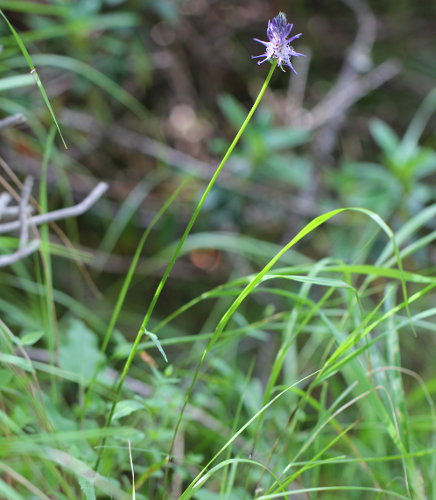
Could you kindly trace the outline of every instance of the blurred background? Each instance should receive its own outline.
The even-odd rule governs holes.
[[[50,209],[71,205],[84,198],[99,179],[109,182],[109,194],[81,218],[59,223],[75,247],[81,251],[87,268],[79,273],[73,260],[54,259],[56,287],[83,301],[102,318],[108,318],[141,235],[161,206],[187,175],[193,178],[152,233],[142,255],[118,330],[129,339],[134,335],[174,245],[180,235],[204,187],[246,115],[268,71],[268,63],[258,66],[251,57],[264,51],[252,38],[266,39],[267,21],[283,10],[294,25],[293,33],[303,33],[294,48],[307,56],[294,61],[298,73],[276,71],[263,102],[211,194],[158,305],[156,321],[206,289],[255,270],[310,220],[325,211],[344,206],[364,206],[378,213],[396,230],[435,199],[435,94],[436,60],[434,56],[434,2],[341,0],[292,1],[162,0],[0,1],[0,6],[25,43],[44,85],[68,145],[65,151],[59,138],[48,172]],[[31,173],[38,182],[46,139],[52,120],[37,87],[26,80],[27,63],[5,23],[1,23],[0,54],[3,77],[24,78],[22,85],[4,86],[0,101],[1,115],[24,114],[27,123],[2,130],[1,155],[19,177]],[[288,259],[289,263],[310,263],[328,255],[348,262],[373,261],[379,248],[377,231],[360,215],[347,215],[324,226],[302,242]],[[182,320],[178,328],[193,333],[204,327],[210,312],[200,310]],[[412,269],[430,270],[436,253],[428,247],[406,264]],[[58,304],[60,317],[69,309]]]

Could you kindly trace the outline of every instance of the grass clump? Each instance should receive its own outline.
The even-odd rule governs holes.
[[[3,19],[11,34],[3,35],[3,89],[11,93],[0,100],[0,108],[8,114],[25,112],[28,129],[4,129],[11,148],[1,160],[2,189],[16,202],[20,231],[12,232],[0,221],[2,257],[15,254],[33,237],[37,245],[31,253],[0,268],[0,380],[0,497],[15,499],[177,498],[184,500],[302,498],[435,498],[434,383],[431,352],[436,280],[430,262],[436,207],[427,181],[435,170],[433,146],[421,144],[427,123],[435,108],[434,92],[427,95],[401,140],[382,120],[372,120],[370,131],[382,153],[381,163],[364,166],[364,161],[344,156],[337,169],[315,178],[319,160],[309,149],[317,128],[277,126],[262,99],[269,94],[276,68],[298,54],[289,45],[287,21],[282,13],[270,23],[265,54],[272,64],[245,120],[241,114],[246,107],[227,95],[219,99],[225,116],[238,131],[225,152],[222,141],[210,142],[210,150],[223,152],[223,158],[209,176],[200,161],[192,168],[183,152],[132,131],[124,123],[114,126],[117,111],[133,119],[158,121],[140,99],[138,77],[150,75],[147,54],[139,62],[132,82],[136,95],[109,64],[133,38],[142,13],[132,7],[107,12],[103,1],[75,11],[68,5],[0,2]],[[126,180],[114,175],[110,192],[82,216],[37,224],[31,214],[49,215],[61,207],[78,205],[76,198],[101,175],[110,179],[110,172],[93,172],[92,154],[103,157],[101,139],[106,134],[129,145],[132,164],[144,145],[156,163],[126,194]],[[283,238],[276,238],[272,214],[282,217],[277,193],[311,197],[309,213],[282,231]],[[79,75],[80,84],[67,77],[66,84],[80,110],[65,112],[55,95],[56,86],[36,70],[35,65]],[[24,157],[39,164],[37,200],[27,193],[13,167]],[[151,33],[165,47],[163,24],[178,21],[181,11],[153,1],[148,8],[159,17]],[[82,32],[98,30],[104,33],[96,43],[104,58],[94,67]],[[53,50],[52,39],[63,35],[76,41],[58,54],[32,52],[32,42]],[[14,13],[29,10],[24,34],[14,27]],[[32,83],[22,71],[25,63],[39,77]],[[188,109],[178,106],[174,113],[189,123]],[[259,169],[269,162],[274,186]],[[45,110],[25,107],[41,98]],[[263,205],[269,216],[266,226],[261,224]],[[309,167],[301,177],[295,165]],[[94,127],[99,138],[94,144],[90,134]],[[22,87],[32,84],[30,93],[22,95]],[[6,215],[9,199],[0,208]],[[378,209],[380,190],[385,198]],[[386,191],[377,184],[386,179]],[[143,211],[150,203],[152,214]]]

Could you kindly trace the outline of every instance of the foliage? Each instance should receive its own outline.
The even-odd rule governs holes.
[[[40,230],[41,252],[0,270],[0,391],[0,497],[15,499],[178,498],[182,499],[315,498],[436,498],[436,458],[432,339],[436,280],[431,259],[434,239],[436,150],[430,120],[436,109],[435,90],[408,97],[419,109],[412,115],[409,105],[393,114],[374,113],[374,101],[390,102],[391,94],[382,89],[359,105],[371,116],[360,139],[358,122],[351,115],[331,159],[316,157],[317,130],[286,119],[288,75],[275,74],[268,92],[259,80],[259,68],[237,60],[239,53],[249,61],[242,39],[253,37],[247,17],[231,15],[231,32],[211,22],[223,6],[199,2],[111,0],[36,3],[25,0],[0,1],[7,23],[2,26],[0,108],[5,114],[24,113],[27,126],[4,129],[0,175],[4,189],[18,190],[18,179],[9,174],[8,163],[19,177],[32,169],[39,182],[38,204],[42,212],[70,204],[100,177],[111,182],[111,193],[85,216]],[[309,74],[308,101],[320,93],[322,65],[329,69],[332,55],[324,53],[315,65],[316,81]],[[226,154],[229,136],[245,131],[228,162],[212,172],[209,165]],[[260,88],[266,97],[245,129],[247,111]],[[192,41],[195,20],[203,15],[204,45]],[[301,23],[305,15],[322,28],[322,20],[302,4],[296,7]],[[2,253],[19,244],[16,236],[0,238]],[[350,42],[340,28],[333,43]],[[212,54],[217,73],[207,74]],[[69,149],[65,150],[58,134],[60,130]],[[37,67],[37,81],[27,71]],[[411,63],[427,57],[423,50]],[[432,71],[428,65],[418,79]]]

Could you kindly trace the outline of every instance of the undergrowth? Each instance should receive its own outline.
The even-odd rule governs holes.
[[[436,279],[430,264],[431,246],[436,236],[434,194],[425,181],[435,168],[435,151],[421,145],[421,136],[436,106],[434,91],[423,102],[402,139],[381,120],[371,121],[371,134],[383,153],[380,165],[346,160],[341,170],[326,177],[330,189],[349,202],[348,207],[332,206],[303,222],[284,243],[278,244],[256,235],[208,230],[201,218],[213,196],[224,196],[216,181],[234,148],[237,156],[254,154],[249,143],[267,148],[275,133],[262,109],[256,111],[277,65],[274,61],[249,115],[239,129],[242,106],[227,96],[224,113],[239,131],[207,185],[194,173],[175,176],[158,170],[142,181],[112,212],[108,200],[101,200],[101,207],[88,215],[93,231],[100,231],[97,256],[75,244],[82,229],[75,219],[64,224],[67,243],[47,224],[39,226],[40,252],[0,270],[1,290],[0,497],[11,499],[179,498],[183,500],[303,498],[348,499],[377,498],[436,499],[434,379],[431,356]],[[12,93],[0,100],[0,106],[5,113],[25,112],[30,130],[9,136],[19,144],[27,132],[26,146],[42,158],[37,203],[41,214],[57,203],[66,204],[74,195],[67,173],[69,137],[34,66],[51,66],[75,73],[141,119],[150,117],[144,106],[107,75],[72,56],[32,53],[27,47],[32,38],[56,36],[42,24],[22,36],[3,15],[11,34],[1,36],[6,43],[1,66],[11,73],[0,80],[0,86]],[[183,263],[220,256],[234,265],[216,282],[183,284]],[[134,242],[135,250],[120,279],[105,278],[102,271],[125,231]],[[128,229],[136,211],[154,188],[166,186],[171,185],[142,233]],[[30,9],[29,13],[59,16],[73,33],[82,26],[66,6],[16,1],[15,9]],[[83,17],[86,26],[105,22],[108,28],[121,22],[127,30],[136,25],[134,18],[121,14]],[[45,121],[21,104],[21,85],[33,85],[40,94],[31,93],[31,100],[45,105]],[[18,180],[10,177],[2,162],[2,186],[18,191]],[[177,238],[167,230],[177,216],[188,221]],[[1,235],[2,254],[18,245],[16,236]],[[58,176],[57,198],[53,201],[48,177],[52,169]],[[304,131],[296,131],[296,147],[311,139]],[[93,280],[108,293],[100,295]],[[91,273],[85,266],[97,260]],[[202,230],[195,231],[198,217]],[[375,200],[382,199],[380,211]]]

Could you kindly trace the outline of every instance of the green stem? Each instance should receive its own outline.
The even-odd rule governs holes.
[[[190,232],[203,206],[205,201],[217,179],[221,171],[227,162],[263,97],[271,79],[273,73],[277,65],[275,60],[255,101],[246,118],[208,184],[201,197],[172,256],[170,261],[158,286],[151,301],[125,364],[116,389],[115,395],[106,424],[106,428],[110,427],[114,413],[124,382],[134,358],[143,334],[146,332],[148,323],[158,299],[173,267]],[[180,424],[186,404],[185,403],[179,416],[179,419],[175,429],[171,445],[170,452],[171,454],[174,442]],[[95,470],[97,470],[100,463],[106,439],[104,438],[101,445],[99,455],[96,463]],[[194,376],[194,384],[198,374],[198,370]]]

